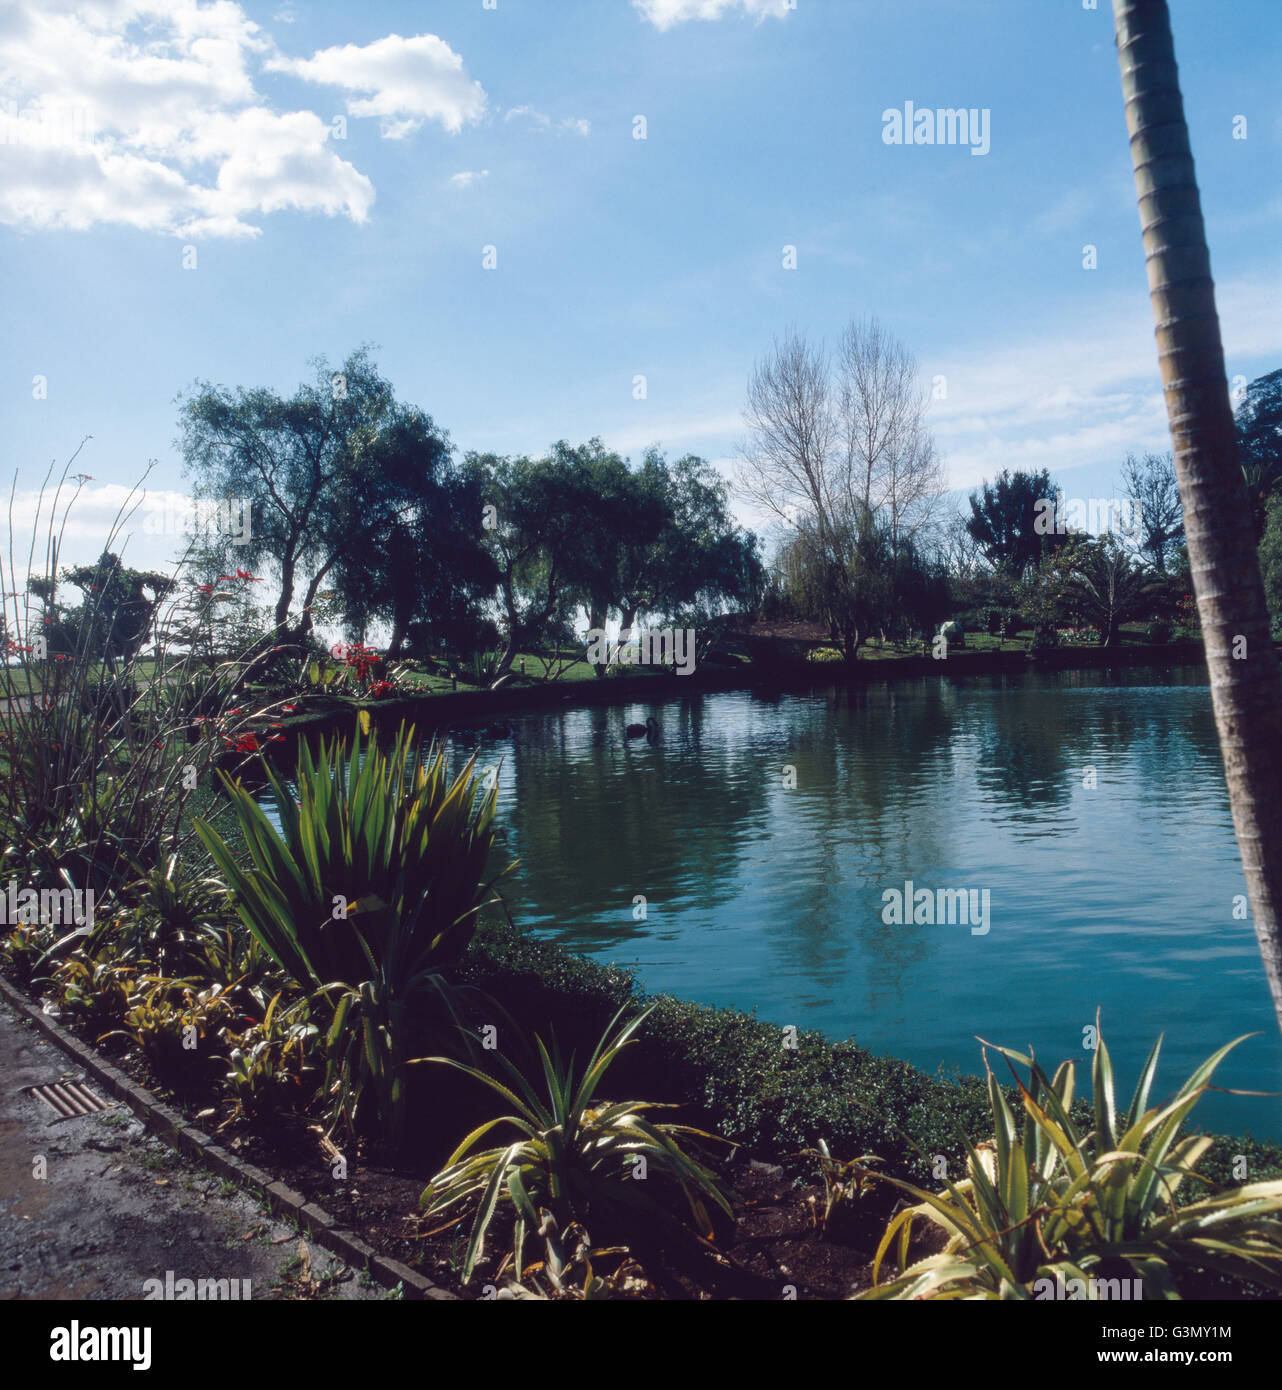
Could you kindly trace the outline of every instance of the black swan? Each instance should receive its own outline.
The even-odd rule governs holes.
[[[651,738],[656,736],[661,732],[660,725],[651,715],[644,724],[628,724],[625,729],[625,739],[631,739],[645,736]]]

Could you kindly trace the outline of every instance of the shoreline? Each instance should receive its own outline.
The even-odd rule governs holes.
[[[1201,641],[1111,648],[1052,648],[1041,651],[975,652],[956,651],[943,661],[926,655],[857,661],[853,667],[838,663],[788,663],[765,669],[755,665],[705,667],[687,676],[661,674],[615,677],[494,690],[478,689],[401,696],[374,702],[323,696],[324,708],[301,712],[284,721],[287,739],[271,750],[272,757],[294,756],[295,740],[299,735],[329,732],[363,709],[377,727],[394,727],[404,720],[426,732],[446,722],[476,720],[493,716],[555,709],[665,701],[690,693],[720,693],[734,690],[794,692],[835,684],[864,685],[933,676],[1005,675],[1047,671],[1096,670],[1142,666],[1205,668],[1205,652]]]

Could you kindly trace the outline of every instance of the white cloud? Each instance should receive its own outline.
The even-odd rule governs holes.
[[[530,105],[522,105],[508,109],[504,116],[505,123],[518,119],[528,120],[537,130],[552,130],[554,126],[552,118],[545,113]],[[591,133],[591,123],[588,119],[567,117],[555,123],[556,130],[573,132],[585,137]]]
[[[795,9],[795,0],[632,0],[633,5],[645,19],[662,32],[682,23],[692,20],[714,21],[729,13],[735,13],[751,17],[759,23],[769,17],[783,18],[788,12]]]
[[[511,108],[506,112],[504,118],[505,122],[510,122],[515,119],[528,118],[535,124],[542,128],[551,128],[551,118],[531,106],[523,105]]]
[[[932,402],[929,419],[948,464],[951,487],[968,489],[1003,467],[1047,468],[1054,474],[1086,466],[1118,466],[1127,452],[1170,447],[1150,307],[1141,290],[1094,306],[1090,315],[1045,337],[1028,338],[995,353],[921,363],[927,377],[940,373],[947,377],[947,399]],[[1216,292],[1230,375],[1236,371],[1234,364],[1275,356],[1282,350],[1282,331],[1275,314],[1277,271],[1264,271],[1222,282]]]
[[[255,89],[252,69],[259,64],[350,90],[349,113],[380,116],[385,136],[399,137],[433,119],[452,131],[484,112],[485,94],[466,74],[460,57],[435,36],[388,37],[367,45],[326,49],[303,61],[281,58],[271,39],[234,0],[22,0],[0,6],[0,223],[27,229],[84,230],[109,223],[186,238],[259,236],[261,215],[287,210],[366,220],[375,198],[372,182],[334,149],[328,124],[310,110],[281,110]]]
[[[489,174],[488,169],[478,171],[461,171],[450,176],[450,182],[456,186],[465,189],[474,183],[488,178]]]
[[[364,95],[349,97],[346,109],[353,117],[380,117],[383,137],[397,140],[420,128],[428,120],[436,120],[448,131],[455,134],[466,124],[479,120],[486,108],[486,96],[480,84],[467,76],[461,56],[436,35],[422,34],[407,38],[392,34],[364,46],[349,44],[317,51],[311,59],[273,58],[266,63],[267,69],[289,73],[307,81],[333,86]]]

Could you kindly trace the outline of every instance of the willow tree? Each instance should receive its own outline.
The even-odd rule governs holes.
[[[1251,511],[1237,457],[1235,433],[1200,200],[1183,107],[1166,0],[1113,0],[1117,45],[1162,378],[1184,518],[1188,556],[1205,645],[1214,711],[1234,822],[1257,937],[1280,1026],[1282,1022],[1282,681],[1272,644]]]

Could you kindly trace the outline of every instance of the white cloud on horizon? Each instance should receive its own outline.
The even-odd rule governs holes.
[[[1047,468],[1054,474],[1088,466],[1118,466],[1128,451],[1170,447],[1150,308],[1145,298],[1132,293],[1098,304],[1088,320],[1079,320],[1053,335],[950,364],[946,357],[923,365],[928,377],[938,372],[947,376],[948,399],[932,402],[929,420],[946,460],[951,488],[971,488],[1003,468]],[[1234,364],[1282,354],[1282,330],[1276,315],[1278,271],[1270,269],[1225,280],[1216,289],[1230,377],[1238,373]]]

